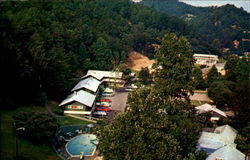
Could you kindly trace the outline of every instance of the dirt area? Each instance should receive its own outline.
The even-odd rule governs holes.
[[[129,53],[129,57],[127,63],[127,65],[133,70],[138,71],[142,70],[140,69],[146,67],[150,67],[154,64],[152,63],[155,63],[155,60],[151,60],[147,57],[143,55],[138,52],[133,51]]]
[[[198,101],[209,102],[211,103],[213,101],[206,95],[208,94],[201,93],[203,94],[198,93],[194,93],[194,95],[190,96],[190,100],[194,100]]]

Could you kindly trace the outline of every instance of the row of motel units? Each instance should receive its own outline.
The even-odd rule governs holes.
[[[217,55],[201,54],[194,54],[193,56],[196,61],[196,64],[202,65],[211,66],[215,65],[218,61],[219,60]]]
[[[81,78],[81,79],[71,91],[71,94],[59,104],[60,107],[64,107],[64,114],[86,115],[90,115],[94,111],[96,98],[97,97],[100,85],[107,85],[115,87],[120,87],[124,86],[124,80],[122,80],[123,73],[121,72],[105,71],[93,70],[89,70],[86,75]]]

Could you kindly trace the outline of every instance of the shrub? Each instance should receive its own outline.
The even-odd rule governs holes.
[[[54,135],[59,127],[59,124],[58,124],[56,119],[50,115],[46,113],[36,112],[21,112],[19,113],[13,117],[14,119],[16,128],[24,127],[25,129],[23,132],[19,131],[18,135],[22,136],[23,137],[32,141],[39,142],[47,143]]]

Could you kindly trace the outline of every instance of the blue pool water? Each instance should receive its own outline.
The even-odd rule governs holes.
[[[83,152],[86,157],[86,155],[88,156],[92,155],[96,148],[97,141],[96,136],[97,135],[90,134],[84,134],[77,136],[71,139],[66,145],[66,149],[69,154],[74,157],[76,156],[80,156],[82,153]]]

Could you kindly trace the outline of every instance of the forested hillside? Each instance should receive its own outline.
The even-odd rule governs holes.
[[[242,41],[242,39],[249,39],[249,34],[245,32],[249,29],[249,14],[241,8],[237,8],[233,5],[227,5],[220,7],[195,7],[184,3],[177,0],[142,0],[141,4],[152,7],[161,12],[168,13],[168,14],[177,16],[182,19],[186,21],[188,25],[200,34],[201,39],[209,42],[213,47],[218,49],[222,52],[224,48],[229,48],[231,52],[240,55],[245,52],[249,52],[249,47],[250,45],[249,41]],[[239,46],[235,46],[234,42],[235,40],[239,41]],[[198,41],[194,40],[190,42],[195,46]]]
[[[186,14],[191,14],[196,15],[207,12],[211,9],[210,8],[204,7],[195,7],[191,5],[189,5],[183,2],[181,2],[177,0],[142,0],[141,3],[141,4],[152,7],[159,11],[161,11],[167,13],[171,15],[173,15],[181,17],[185,17]]]
[[[9,1],[0,2],[0,46],[1,56],[0,69],[3,76],[2,83],[4,87],[1,91],[0,103],[7,105],[12,106],[16,103],[42,103],[47,97],[59,100],[66,95],[74,83],[89,69],[95,69],[110,70],[115,68],[119,64],[125,62],[129,51],[138,51],[152,58],[154,55],[154,44],[159,44],[164,34],[171,32],[185,36],[190,42],[195,53],[204,53],[221,54],[219,48],[214,47],[208,37],[196,33],[196,29],[186,23],[180,18],[166,14],[140,4],[136,4],[128,0],[98,0],[50,1],[32,0],[30,1]]]
[[[139,4],[135,4],[128,0],[99,0],[49,1],[33,0],[31,1],[15,1],[9,2],[5,1],[0,3],[0,42],[1,57],[0,68],[2,76],[2,85],[0,102],[6,106],[14,106],[14,104],[31,103],[42,103],[47,97],[60,100],[63,98],[75,82],[89,69],[97,69],[108,70],[112,69],[120,63],[126,61],[128,51],[134,50],[142,52],[147,55],[152,57],[154,53],[154,49],[151,44],[158,43],[161,38],[165,33],[172,32],[190,37],[195,37],[190,28],[181,19],[154,11],[154,10]]]
[[[201,14],[195,17],[190,21],[190,25],[191,25],[200,33],[208,36],[208,40],[211,41],[214,46],[218,48],[230,48],[231,52],[238,54],[242,54],[244,52],[250,51],[250,47],[249,49],[250,43],[248,42],[242,41],[242,39],[246,39],[249,38],[249,33],[245,33],[249,30],[249,18],[250,14],[247,13],[247,12],[232,5],[226,5],[218,8],[214,8],[208,12],[203,14]],[[235,44],[232,42],[236,40],[240,42],[239,46],[235,48]]]

